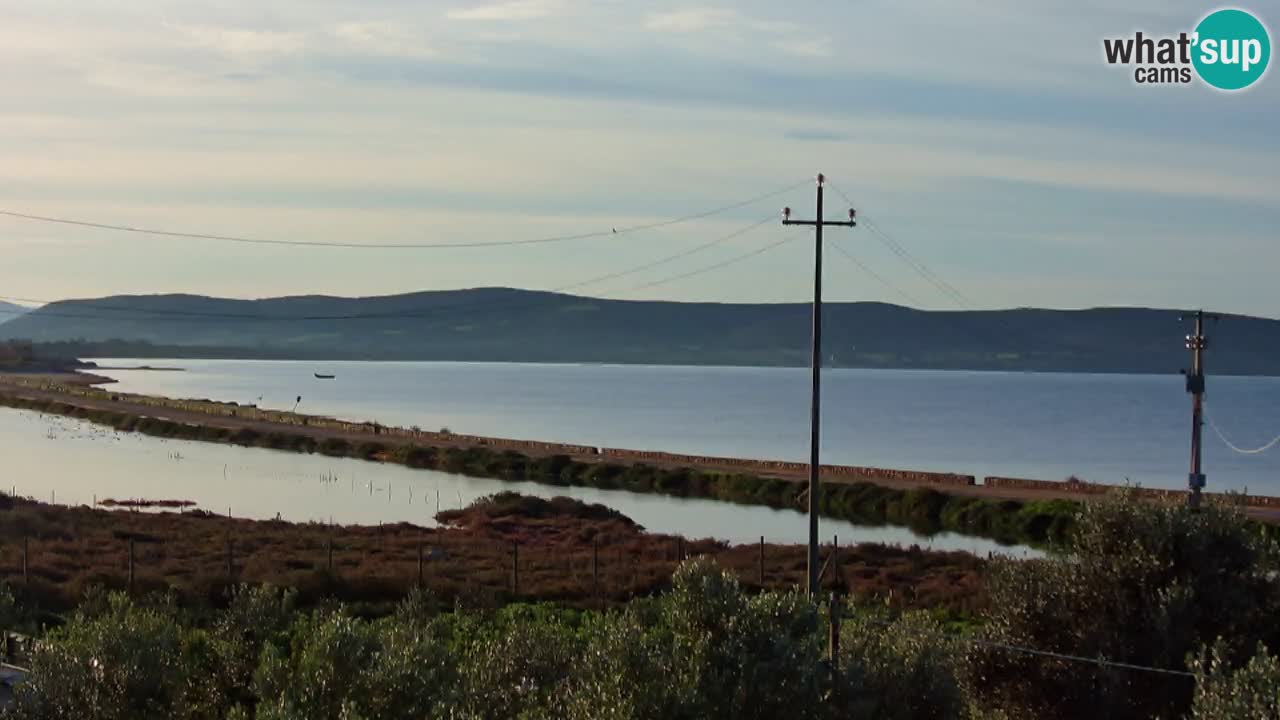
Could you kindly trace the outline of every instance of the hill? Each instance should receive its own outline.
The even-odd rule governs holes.
[[[0,300],[0,325],[31,310],[30,308]]]
[[[187,295],[118,296],[91,300],[72,300],[47,305],[0,326],[0,339],[30,339],[40,343],[78,341],[60,348],[63,353],[110,356],[645,363],[657,364],[805,365],[808,361],[810,307],[806,304],[730,304],[608,300],[501,287],[362,298],[313,296],[236,300]],[[924,311],[880,303],[829,303],[825,317],[825,353],[832,366],[863,367],[1173,373],[1187,364],[1177,310],[1114,308],[1076,310]],[[1280,375],[1280,320],[1226,315],[1214,330],[1209,369],[1216,373]]]

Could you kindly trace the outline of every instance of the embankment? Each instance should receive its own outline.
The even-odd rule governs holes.
[[[1180,500],[1186,497],[1187,490],[1177,490],[1093,483],[1072,479],[1064,481],[1050,481],[1020,478],[998,477],[985,477],[982,485],[995,491],[1006,490],[1026,490],[1059,493],[1070,493],[1083,497],[1104,495],[1122,489],[1144,499],[1161,501]],[[1280,497],[1230,493],[1203,493],[1204,497],[1242,505],[1247,508],[1262,509],[1280,509]]]
[[[688,457],[660,453],[653,465],[634,458],[598,453],[572,455],[558,451],[570,446],[540,443],[524,452],[483,437],[472,443],[452,434],[419,432],[411,439],[385,431],[347,434],[324,429],[318,422],[338,422],[283,413],[296,422],[276,423],[265,419],[276,413],[257,411],[265,417],[250,422],[232,412],[217,417],[184,410],[183,421],[144,414],[149,406],[134,403],[137,396],[94,402],[72,394],[51,396],[46,389],[35,395],[13,387],[0,392],[0,404],[77,418],[126,431],[158,436],[399,463],[407,466],[487,478],[567,486],[582,486],[684,497],[694,497],[781,508],[803,508],[806,502],[806,486],[794,477],[770,475],[673,462]],[[898,478],[927,477],[928,484],[897,486],[869,481],[852,470],[825,486],[819,507],[824,515],[863,524],[899,524],[923,533],[950,531],[992,538],[1002,542],[1042,545],[1061,540],[1069,532],[1078,504],[1057,498],[1029,501],[976,497],[972,477],[901,472]],[[765,467],[780,471],[796,464],[738,460],[746,467]],[[955,478],[952,487],[971,490],[966,494],[939,491],[934,485],[946,486]],[[238,408],[200,400],[201,405]]]

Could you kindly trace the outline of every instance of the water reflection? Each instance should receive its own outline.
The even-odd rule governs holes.
[[[365,524],[405,521],[431,527],[437,510],[461,507],[482,496],[506,489],[544,497],[564,495],[616,508],[653,532],[717,538],[735,543],[757,542],[762,534],[770,542],[789,543],[804,542],[807,531],[806,517],[798,512],[694,499],[681,499],[608,490],[504,482],[348,459],[150,437],[134,433],[123,433],[74,419],[0,408],[0,454],[11,471],[9,485],[20,494],[65,504],[90,504],[96,500],[137,498],[191,500],[204,510],[252,518]],[[1035,554],[1024,548],[1009,548],[988,540],[947,533],[924,537],[902,527],[860,527],[847,522],[823,519],[823,541],[837,535],[841,543],[880,542],[984,553]]]

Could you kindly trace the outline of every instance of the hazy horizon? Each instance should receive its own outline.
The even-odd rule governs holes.
[[[80,302],[118,298],[149,298],[169,296],[183,296],[249,302],[309,298],[343,300],[361,300],[434,293],[444,293],[489,290],[509,290],[560,295],[586,299],[625,302],[662,302],[745,305],[811,304],[813,298],[756,302],[747,300],[730,301],[718,300],[689,300],[658,298],[611,298],[582,292],[562,291],[506,286],[473,286],[467,287],[414,290],[383,294],[361,295],[322,294],[318,293],[249,297],[216,296],[197,293],[167,292],[123,292],[110,295],[59,298],[50,300],[49,305],[64,302]],[[916,307],[900,301],[872,299],[864,300],[840,300],[826,299],[825,303],[870,303],[894,306],[913,310],[946,312],[1039,310],[1068,312],[1095,310],[1180,310],[1190,312],[1201,309],[1214,313],[1214,308],[1184,308],[1132,305],[1089,305],[1069,307],[1059,306],[1023,306],[972,308],[949,307],[933,308]],[[31,311],[46,305],[10,301],[6,304],[21,306]],[[1280,316],[1242,313],[1230,313],[1263,319],[1280,320]],[[0,314],[0,324],[8,319]],[[1,306],[7,301],[0,301]]]

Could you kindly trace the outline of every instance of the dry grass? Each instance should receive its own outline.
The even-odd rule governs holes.
[[[624,601],[666,589],[680,554],[714,556],[722,565],[735,571],[749,587],[760,587],[759,545],[734,546],[642,532],[629,519],[574,510],[532,513],[508,507],[452,514],[456,527],[436,529],[404,524],[376,526],[335,526],[235,519],[199,512],[135,512],[56,506],[0,496],[0,577],[50,610],[68,609],[92,586],[126,589],[130,543],[134,553],[134,591],[172,590],[188,601],[220,603],[229,582],[266,583],[295,587],[305,603],[329,596],[351,601],[390,602],[402,598],[418,581],[418,556],[422,552],[422,583],[443,597],[481,604],[496,604],[514,599],[556,601],[575,606]],[[866,601],[884,601],[900,607],[944,607],[965,613],[983,605],[982,560],[965,553],[864,545],[841,548],[823,585],[851,592]],[[798,587],[804,579],[805,555],[802,546],[764,546],[764,588]],[[28,549],[28,580],[25,586],[21,568],[24,540]],[[598,601],[592,579],[593,552],[598,558]],[[518,554],[518,587],[513,591],[513,560]]]

